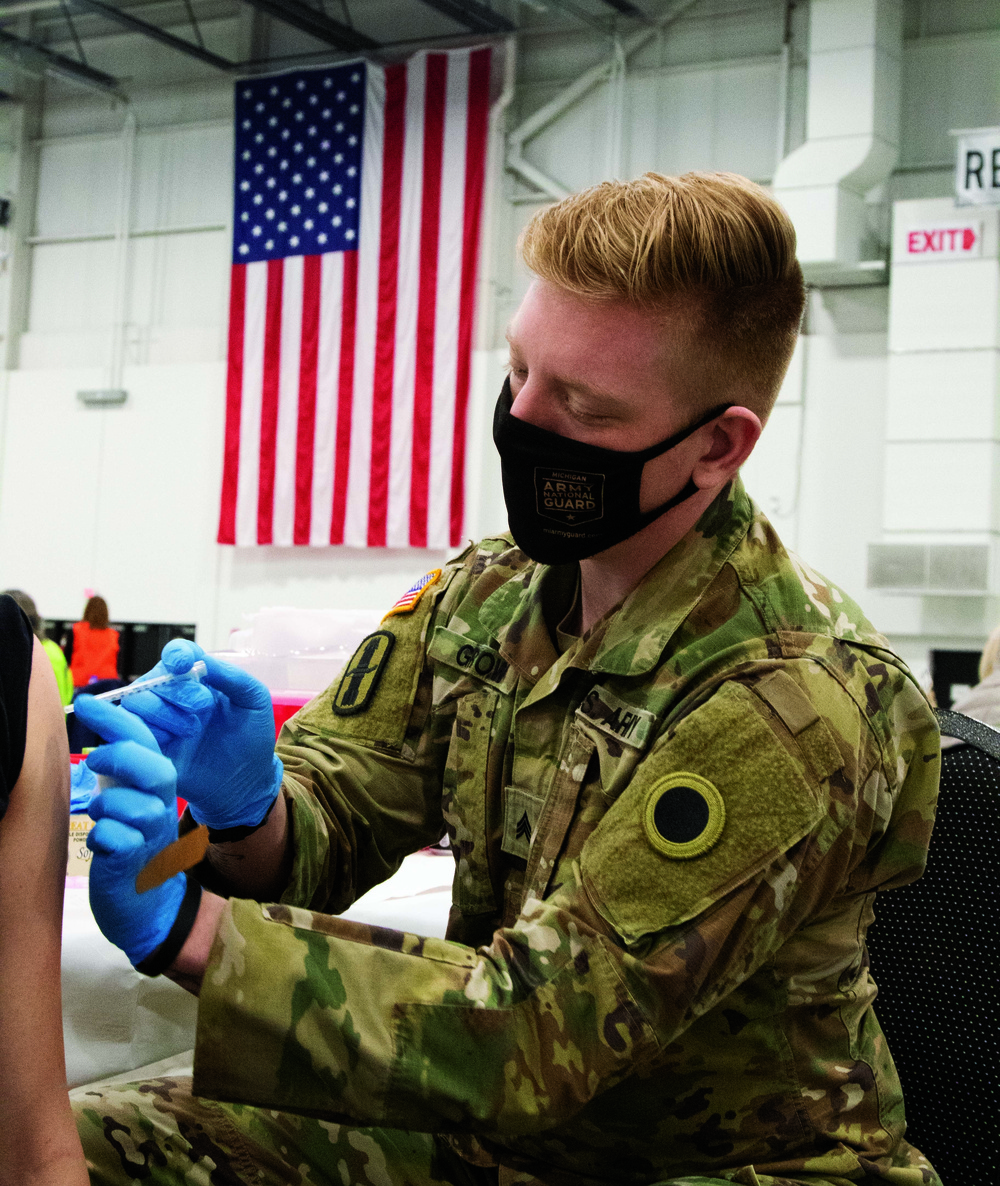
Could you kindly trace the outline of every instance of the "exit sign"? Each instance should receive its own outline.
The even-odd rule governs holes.
[[[928,262],[936,260],[963,258],[980,258],[983,253],[983,225],[981,221],[957,220],[953,222],[912,226],[906,230],[903,245],[903,258],[909,262]]]

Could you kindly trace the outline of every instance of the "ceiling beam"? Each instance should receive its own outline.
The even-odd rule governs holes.
[[[243,2],[260,11],[296,28],[338,49],[350,52],[359,52],[380,49],[380,43],[308,6],[299,0],[243,0]]]
[[[236,64],[184,39],[177,37],[158,26],[134,16],[102,0],[73,0],[73,6],[77,9],[82,8],[105,17],[113,22],[196,59],[217,69],[229,71],[235,69]]]
[[[451,18],[472,32],[486,34],[509,33],[518,31],[516,25],[505,17],[495,12],[485,4],[474,0],[421,0],[425,5]]]
[[[647,15],[629,0],[603,0],[604,4],[622,14],[628,16],[643,19],[648,19]]]
[[[32,75],[50,74],[109,93],[121,96],[118,80],[81,62],[58,53],[38,44],[13,35],[0,29],[0,56]]]

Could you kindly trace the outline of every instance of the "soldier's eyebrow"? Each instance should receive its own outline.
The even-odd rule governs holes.
[[[628,401],[622,399],[609,391],[591,386],[578,379],[568,378],[564,376],[556,376],[558,382],[565,388],[606,406],[604,410],[607,414],[616,415],[631,414],[632,408]],[[504,335],[512,354],[522,358],[521,352],[516,339],[508,329]]]

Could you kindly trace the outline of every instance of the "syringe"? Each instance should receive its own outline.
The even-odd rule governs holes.
[[[168,673],[143,680],[138,680],[124,687],[97,694],[94,699],[103,701],[116,702],[135,693],[147,690],[164,684],[193,679],[200,679],[206,672],[206,665],[203,660],[197,660],[192,666],[188,672],[179,674]],[[74,712],[74,704],[65,707],[65,713],[70,714]]]

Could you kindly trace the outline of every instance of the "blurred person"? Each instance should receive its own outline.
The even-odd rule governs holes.
[[[98,682],[119,680],[118,662],[119,648],[119,633],[110,627],[108,608],[105,599],[99,596],[91,596],[86,603],[82,620],[73,624],[69,659],[74,688],[79,689]]]
[[[981,655],[978,672],[979,682],[953,703],[951,709],[975,719],[996,729],[1000,729],[1000,626],[996,626],[988,638]],[[956,738],[942,738],[942,748],[950,748],[962,743]]]
[[[9,589],[4,592],[15,601],[25,613],[35,636],[40,642],[52,665],[60,698],[65,707],[72,703],[74,688],[72,678],[64,652],[56,641],[48,637],[43,621],[37,611],[34,600],[20,589]]]
[[[0,594],[0,1186],[85,1186],[88,1177],[69,1108],[62,1035],[60,971],[62,906],[68,830],[69,764],[64,722],[52,667],[24,614],[12,598]]]

